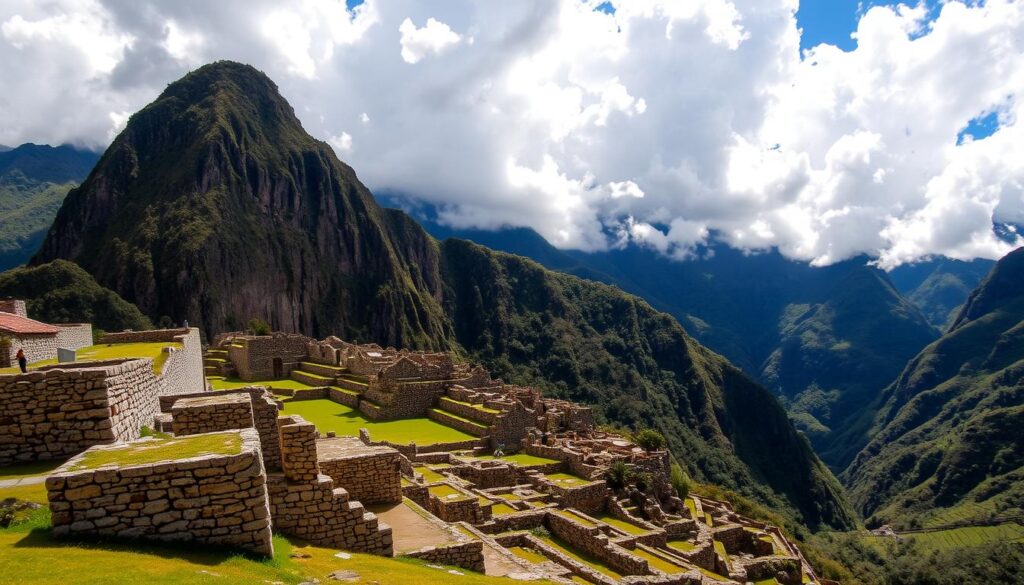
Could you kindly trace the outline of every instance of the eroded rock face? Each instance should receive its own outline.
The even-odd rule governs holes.
[[[437,249],[417,225],[381,210],[350,168],[336,159],[330,147],[308,136],[270,79],[246,65],[219,63],[201,69],[170,85],[157,100],[135,115],[82,186],[70,193],[36,259],[36,264],[60,257],[77,261],[104,284],[155,318],[189,319],[209,332],[236,329],[254,316],[266,318],[277,330],[310,332],[341,332],[353,337],[378,339],[390,344],[446,347],[450,334],[438,303],[441,295]]]

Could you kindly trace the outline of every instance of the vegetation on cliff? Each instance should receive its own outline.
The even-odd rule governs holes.
[[[916,356],[881,398],[874,418],[850,432],[863,433],[871,440],[844,473],[854,501],[871,525],[891,522],[899,526],[931,525],[1020,515],[1024,504],[1024,366],[1024,249],[1019,249],[1003,258],[968,299],[947,333]]]
[[[62,260],[58,260],[41,266],[16,268],[0,274],[0,298],[26,299],[29,316],[48,323],[92,323],[95,328],[106,331],[141,330],[152,328],[152,322],[133,305],[125,301],[114,292],[99,285],[92,276],[74,263]]]

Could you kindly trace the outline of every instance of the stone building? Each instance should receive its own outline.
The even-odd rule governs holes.
[[[34,320],[28,317],[25,301],[20,300],[2,300],[0,304],[0,367],[9,367],[17,364],[16,355],[19,350],[23,350],[29,363],[45,360],[57,359],[57,348],[75,350],[92,345],[92,329],[90,324],[67,324],[53,325]]]

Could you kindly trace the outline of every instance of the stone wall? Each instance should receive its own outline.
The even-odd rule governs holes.
[[[403,556],[420,559],[435,564],[457,566],[469,570],[483,573],[485,569],[485,563],[483,553],[483,542],[478,540],[442,546],[429,546],[422,549],[404,554]]]
[[[160,375],[166,388],[162,393],[167,394],[183,394],[203,391],[205,387],[205,382],[200,334],[198,328],[178,328],[172,329],[107,333],[98,340],[97,344],[146,343],[180,343],[182,347],[165,349],[169,354],[162,367]]]
[[[0,358],[0,364],[4,367],[17,366],[16,354],[19,349],[24,350],[28,363],[56,358],[57,342],[58,336],[54,334],[25,335],[7,334],[9,342],[4,344],[3,354]]]
[[[307,345],[314,340],[306,336],[294,334],[275,333],[267,336],[248,336],[235,341],[243,346],[240,350],[229,346],[229,358],[234,364],[241,379],[248,381],[273,379],[277,377],[287,377],[294,366],[307,356]],[[275,372],[275,359],[279,361],[280,371]]]
[[[76,350],[93,345],[93,333],[91,324],[54,324],[59,330],[57,337],[57,348],[72,349]]]
[[[239,453],[224,455],[209,455],[145,465],[76,470],[82,456],[75,457],[46,479],[46,484],[52,515],[53,533],[56,537],[95,535],[197,543],[238,548],[269,556],[273,555],[270,513],[266,487],[266,475],[262,465],[257,434],[252,429],[239,431],[243,442]],[[94,449],[121,449],[139,447],[137,443],[127,446],[94,447]]]
[[[278,417],[281,447],[283,475],[272,475],[267,482],[275,528],[286,534],[307,540],[315,544],[389,556],[393,553],[391,528],[365,509],[360,502],[350,499],[348,492],[342,488],[335,489],[334,481],[328,476],[320,473],[316,444],[317,434],[315,426],[298,416]]]
[[[318,456],[321,472],[331,477],[336,485],[348,491],[350,497],[364,504],[397,503],[402,501],[401,474],[401,455],[397,450],[383,446],[365,446],[359,439],[352,437],[339,437],[319,440],[317,444]]]
[[[27,374],[0,375],[0,465],[8,465],[14,462],[63,458],[80,452],[94,445],[137,439],[142,424],[151,424],[157,409],[157,395],[161,386],[153,373],[151,360],[114,360],[116,361],[48,366]]]
[[[27,312],[26,304],[24,300],[4,299],[0,301],[0,312],[15,314],[16,315],[27,318],[28,317]]]
[[[214,396],[247,395],[251,401],[252,421],[260,437],[261,449],[264,460],[264,465],[268,472],[281,470],[280,442],[277,422],[280,406],[268,389],[262,386],[252,386],[232,390],[196,393],[181,395],[166,395],[159,398],[161,412],[170,413],[174,404],[179,400],[185,398],[206,398]]]
[[[251,398],[245,394],[224,394],[200,397],[178,399],[171,408],[173,434],[179,436],[201,434],[236,429],[254,428],[254,423]]]
[[[646,560],[631,554],[621,547],[609,541],[607,536],[603,534],[597,526],[586,526],[557,512],[548,512],[546,522],[550,531],[573,547],[584,551],[601,561],[616,571],[625,575],[644,575],[650,573],[649,566]]]

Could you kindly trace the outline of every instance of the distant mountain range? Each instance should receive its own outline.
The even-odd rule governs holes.
[[[652,250],[635,246],[595,253],[556,249],[532,229],[512,228],[497,231],[453,230],[430,220],[431,212],[420,207],[419,219],[436,238],[464,238],[495,249],[529,257],[548,268],[615,285],[646,300],[659,309],[676,316],[693,336],[743,369],[779,396],[799,428],[807,434],[822,458],[836,469],[843,469],[863,445],[840,432],[860,416],[917,352],[940,335],[921,309],[941,318],[960,305],[991,262],[963,263],[938,259],[898,270],[894,276],[904,289],[898,289],[888,274],[869,265],[863,257],[820,268],[788,260],[776,251],[751,254],[714,244],[693,259],[675,262]],[[408,207],[402,198],[385,198],[386,204]],[[921,306],[909,299],[921,299]]]
[[[44,145],[24,144],[16,148],[3,147],[0,151],[0,271],[26,263],[41,244],[67,192],[84,179],[99,158],[100,154],[66,145],[55,147]]]
[[[816,456],[772,395],[735,367],[691,338],[673,317],[616,288],[547,270],[527,259],[493,251],[462,240],[436,241],[403,211],[382,209],[349,167],[338,160],[330,146],[309,136],[271,80],[251,67],[226,61],[199,68],[168,87],[156,100],[134,115],[86,180],[68,194],[32,265],[42,267],[65,258],[81,266],[99,283],[140,308],[151,319],[187,320],[209,333],[238,328],[255,316],[268,320],[275,328],[413,348],[449,350],[481,363],[509,382],[535,385],[550,394],[592,404],[603,421],[635,428],[652,425],[665,433],[674,454],[696,479],[733,488],[808,526],[852,527],[857,522],[836,479]]]
[[[854,500],[871,525],[887,523],[910,526],[972,520],[988,522],[995,517],[1019,517],[1024,511],[1024,247],[1001,259],[960,309],[946,334],[922,350],[884,392],[868,418],[869,426],[853,429],[865,433],[871,440],[844,474]]]

